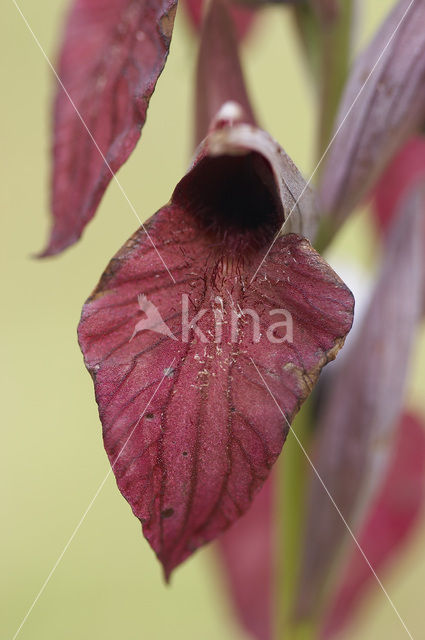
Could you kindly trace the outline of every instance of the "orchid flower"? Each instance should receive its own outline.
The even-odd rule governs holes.
[[[233,6],[226,0],[210,0],[207,4],[186,0],[186,9],[199,33],[193,134],[197,145],[189,168],[161,209],[141,226],[110,261],[82,311],[78,334],[85,364],[93,379],[105,448],[120,491],[129,503],[168,580],[173,570],[202,546],[216,539],[241,625],[256,639],[328,637],[344,629],[376,571],[386,566],[413,528],[424,502],[425,437],[421,418],[406,409],[407,373],[424,312],[425,186],[424,143],[418,135],[425,122],[425,9],[424,0],[400,0],[349,72],[354,4],[327,0],[281,2],[292,12],[318,92],[320,176],[316,191],[279,144],[258,123],[246,85],[237,43],[249,32],[262,1]],[[167,60],[177,0],[75,0],[68,16],[59,66],[60,85],[55,100],[51,235],[42,256],[58,254],[80,238],[111,181],[138,143],[154,86]],[[336,357],[352,327],[355,298],[321,254],[358,205],[370,194],[383,229],[381,262],[368,306],[335,364],[320,371]],[[283,450],[283,473],[272,470],[290,432],[295,440]],[[386,542],[376,545],[377,534]]]
[[[195,153],[194,163],[175,189],[170,202],[148,222],[149,241],[144,230],[138,230],[110,264],[84,308],[78,335],[87,365],[94,378],[106,448],[120,489],[143,524],[144,532],[163,565],[167,575],[199,546],[216,537],[246,511],[280,452],[292,418],[312,388],[321,368],[335,356],[352,324],[352,295],[304,236],[313,234],[316,216],[313,194],[305,186],[303,178],[280,146],[254,124],[225,8],[218,0],[210,5],[199,57],[198,81],[204,100],[199,99],[198,123],[208,122],[214,112],[209,131]],[[139,292],[151,300],[171,331],[172,337],[145,330],[129,340],[140,314],[136,300]],[[172,281],[151,244],[155,246],[176,280]],[[221,81],[223,58],[229,66],[228,77]],[[276,237],[287,218],[289,232]],[[275,243],[263,265],[263,256],[275,238]],[[278,405],[270,401],[270,392],[278,399]]]

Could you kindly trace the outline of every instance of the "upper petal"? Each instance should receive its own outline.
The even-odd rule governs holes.
[[[168,54],[177,0],[76,0],[68,17],[58,71],[62,86],[58,86],[54,112],[54,157],[52,187],[53,226],[48,244],[42,256],[58,253],[78,240],[85,226],[92,217],[113,175],[127,159],[138,141],[149,101]]]
[[[198,144],[205,136],[214,118],[224,103],[231,102],[236,102],[239,106],[244,123],[255,124],[255,116],[248,95],[238,51],[238,46],[236,37],[227,3],[217,0],[210,0],[203,22],[197,63],[196,82],[196,100],[195,137]]]

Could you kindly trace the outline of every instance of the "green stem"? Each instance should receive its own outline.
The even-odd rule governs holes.
[[[301,4],[293,6],[295,21],[295,25],[297,29],[301,44],[311,76],[317,88],[317,82],[321,65],[320,60],[321,40],[319,24],[317,17],[310,3]]]
[[[322,219],[321,217],[319,228],[313,243],[315,249],[321,254],[323,254],[329,246],[338,230],[334,220],[328,216],[323,215]]]
[[[352,0],[339,0],[339,17],[329,24],[322,24],[321,33],[320,93],[319,152],[320,157],[329,143],[334,129],[336,116],[348,73],[351,53],[351,31],[353,7]]]
[[[319,105],[318,140],[318,153],[320,158],[331,138],[340,101],[348,73],[351,54],[351,29],[353,13],[353,0],[336,0],[337,15],[331,19],[318,14],[311,3],[302,4],[294,6],[294,12],[297,29],[318,97]]]
[[[308,621],[306,622],[300,622],[293,625],[287,630],[285,637],[286,640],[314,640],[317,636],[317,628],[316,624],[312,621]]]
[[[309,471],[308,463],[297,438],[307,450],[311,439],[311,425],[312,413],[309,401],[307,402],[297,416],[292,427],[294,433],[290,432],[287,439],[278,472],[278,551],[277,574],[277,603],[276,640],[312,640],[315,636],[315,625],[313,620],[300,623],[294,621],[292,614],[296,596],[300,565],[300,556],[303,537],[304,513],[306,482]]]

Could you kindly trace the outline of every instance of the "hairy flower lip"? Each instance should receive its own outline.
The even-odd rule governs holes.
[[[204,229],[213,231],[216,241],[235,251],[264,248],[282,229],[282,235],[296,233],[312,240],[316,233],[318,217],[314,193],[307,185],[295,165],[279,144],[265,131],[244,121],[244,112],[241,106],[233,102],[227,102],[221,108],[214,119],[208,134],[195,151],[193,162],[188,172],[178,184],[172,196],[172,202],[189,210],[201,223]],[[204,186],[210,182],[207,194]]]
[[[174,284],[140,229],[111,261],[95,291],[84,307],[79,328],[79,339],[87,367],[94,380],[105,445],[119,488],[143,526],[144,534],[163,565],[166,577],[199,547],[213,539],[248,509],[250,502],[263,483],[282,448],[288,430],[281,411],[290,422],[311,390],[323,366],[335,357],[352,325],[353,295],[305,239],[292,232],[278,238],[262,271],[255,270],[257,261],[245,260],[247,252],[239,245],[238,260],[227,260],[227,254],[217,255],[208,236],[198,226],[193,212],[181,201],[189,185],[203,178],[197,192],[202,194],[213,163],[257,169],[255,189],[274,186],[274,174],[263,150],[273,140],[260,130],[237,124],[219,131],[223,142],[236,132],[240,135],[237,153],[227,154],[208,153],[211,140],[218,140],[213,131],[199,148],[193,166],[177,188],[171,201],[149,221],[149,232],[176,280]],[[172,333],[178,338],[177,310],[180,293],[190,293],[191,318],[198,316],[204,304],[220,295],[223,303],[223,341],[204,344],[193,329],[188,342],[160,338],[148,331],[133,333],[140,316],[136,298],[143,292],[161,313]],[[247,318],[239,331],[237,344],[231,343],[230,309],[258,309],[262,331],[270,307],[287,307],[295,319],[295,343],[280,345],[252,341]],[[288,179],[291,185],[302,176],[276,143],[270,155],[276,172],[283,166],[294,167]],[[205,336],[211,335],[214,318],[206,313],[198,321],[198,327]],[[260,383],[255,366],[261,368],[272,393],[279,398],[280,411],[270,401],[269,390]],[[158,383],[175,360],[173,377],[166,375],[158,394],[150,401],[152,383]],[[299,194],[287,193],[281,207],[287,210]],[[258,141],[257,150],[247,142],[247,130]],[[121,447],[131,432],[129,446],[121,453]],[[253,251],[260,259],[264,251]],[[149,400],[149,417],[144,408]]]
[[[119,488],[143,526],[144,534],[163,565],[166,577],[198,548],[216,537],[245,512],[266,478],[283,445],[288,430],[281,411],[290,422],[309,393],[323,366],[336,356],[352,323],[353,302],[351,293],[307,241],[292,233],[278,239],[264,273],[259,271],[251,287],[244,286],[255,267],[245,264],[238,273],[224,268],[216,278],[216,260],[204,235],[194,228],[193,218],[173,204],[162,208],[149,224],[149,231],[171,269],[179,276],[173,285],[140,228],[112,260],[93,295],[84,306],[79,327],[79,340],[86,366],[93,377],[105,445]],[[192,319],[211,298],[221,293],[226,316],[236,304],[242,309],[257,309],[262,318],[276,302],[294,312],[295,343],[277,347],[267,342],[253,343],[247,322],[242,325],[237,345],[229,341],[230,323],[223,323],[223,342],[203,344],[193,332],[187,344],[142,331],[130,339],[140,316],[136,295],[143,291],[160,310],[172,333],[177,336],[180,320],[176,317],[177,299],[181,291],[190,293]],[[211,314],[205,314],[198,322],[199,329],[208,336],[212,327]],[[261,370],[281,409],[276,409],[252,362]],[[164,379],[157,394],[151,399],[154,386]],[[173,375],[167,375],[172,361]]]
[[[172,202],[188,211],[199,223],[202,231],[211,236],[211,243],[219,249],[227,250],[236,255],[246,251],[251,252],[267,245],[278,231],[284,220],[284,212],[271,166],[259,152],[249,151],[239,155],[208,155],[201,159],[177,186],[172,198]]]

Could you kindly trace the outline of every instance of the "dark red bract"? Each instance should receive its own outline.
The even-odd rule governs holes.
[[[256,16],[252,10],[244,6],[236,4],[232,6],[230,11],[237,35],[239,39],[242,39],[249,34]],[[205,9],[205,2],[202,0],[184,0],[184,5],[191,23],[196,30],[200,30],[202,25],[203,13]]]
[[[123,165],[136,145],[146,118],[146,110],[157,80],[165,63],[169,48],[177,0],[77,0],[69,14],[58,72],[63,87],[58,87],[54,113],[54,161],[52,202],[53,226],[48,244],[42,255],[46,256],[58,253],[78,240],[85,226],[93,216],[100,201],[115,172]]]
[[[275,605],[277,601],[275,590],[276,548],[276,511],[275,507],[276,492],[275,477],[272,473],[256,497],[249,511],[228,531],[218,539],[218,548],[222,557],[223,571],[226,576],[229,589],[238,617],[243,627],[257,640],[271,640],[273,636],[273,620]]]
[[[386,234],[399,209],[402,199],[408,195],[410,190],[425,180],[425,136],[415,136],[409,140],[393,159],[376,185],[373,192],[374,204],[373,210],[379,227]]]
[[[423,511],[425,502],[425,432],[423,422],[412,414],[404,414],[400,422],[393,455],[384,481],[378,494],[370,507],[357,540],[375,572],[381,573],[403,547]],[[361,600],[365,598],[367,590],[372,587],[375,578],[370,568],[357,548],[353,548],[347,562],[331,608],[326,618],[322,638],[335,637],[353,616]]]

